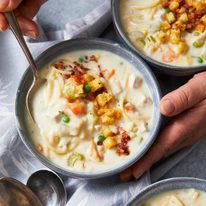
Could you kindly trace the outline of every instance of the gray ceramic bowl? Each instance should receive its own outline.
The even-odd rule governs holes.
[[[144,202],[150,198],[163,192],[165,192],[180,189],[188,189],[193,188],[202,191],[206,192],[206,181],[204,180],[199,179],[195,178],[191,178],[183,177],[184,178],[178,177],[180,178],[173,178],[164,180],[156,183],[149,186],[143,190],[126,205],[129,206],[139,206]]]
[[[138,55],[145,59],[152,67],[155,71],[165,74],[180,76],[192,75],[192,74],[206,70],[206,66],[205,64],[197,66],[191,66],[187,67],[181,66],[177,66],[165,64],[155,60],[146,55],[140,50],[135,47],[129,39],[125,33],[121,23],[120,16],[119,8],[119,4],[120,0],[112,0],[112,12],[115,29],[118,35],[122,41],[127,47],[133,51]]]
[[[22,78],[17,92],[15,109],[16,119],[18,131],[20,135],[23,142],[34,155],[45,165],[49,168],[59,173],[73,177],[79,178],[90,179],[99,178],[119,173],[133,164],[142,157],[149,148],[154,141],[158,133],[160,127],[161,121],[161,115],[158,109],[158,105],[161,97],[160,90],[157,82],[154,76],[147,65],[139,58],[129,51],[117,44],[106,40],[94,39],[77,39],[63,42],[55,45],[47,50],[39,56],[36,60],[39,69],[41,69],[55,58],[66,53],[79,50],[86,49],[106,50],[116,54],[122,57],[133,64],[141,74],[143,78],[146,82],[149,88],[154,104],[154,117],[152,129],[150,134],[145,143],[139,151],[132,157],[127,161],[122,163],[122,165],[116,168],[98,173],[85,173],[73,172],[54,164],[47,159],[36,151],[28,134],[28,128],[26,127],[24,115],[25,103],[26,94],[31,84],[32,80],[32,74],[30,70],[31,69],[27,69]]]

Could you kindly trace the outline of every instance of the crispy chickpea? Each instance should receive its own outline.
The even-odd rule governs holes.
[[[171,23],[175,22],[176,19],[174,13],[172,12],[168,12],[170,13],[166,14],[167,21],[171,24]]]
[[[107,127],[103,127],[101,130],[101,133],[106,137],[108,137],[112,135],[113,134],[111,130]]]
[[[188,20],[188,16],[187,13],[185,13],[181,14],[181,16],[179,18],[180,21],[184,22],[188,22],[189,18]]]
[[[173,44],[178,44],[181,40],[181,34],[180,29],[172,29],[171,31],[170,38],[170,42]]]
[[[206,14],[201,18],[201,22],[206,26]]]
[[[115,137],[107,137],[104,141],[103,143],[106,148],[111,149],[117,145],[117,138]]]
[[[166,31],[170,29],[171,27],[171,25],[166,21],[162,22],[161,23],[161,29],[164,31]]]
[[[168,41],[168,37],[167,33],[166,33],[162,31],[160,31],[157,35],[157,37],[160,41],[162,43],[166,43]]]
[[[201,24],[198,24],[195,29],[201,33],[203,33],[205,30],[205,26]]]
[[[181,41],[178,45],[178,53],[181,54],[187,53],[186,52],[188,49],[188,44],[187,46],[186,42]]]
[[[173,11],[177,9],[178,7],[179,9],[180,4],[178,2],[174,1],[170,3],[169,8],[169,9]]]

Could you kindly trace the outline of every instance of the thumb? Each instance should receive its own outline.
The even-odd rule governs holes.
[[[174,116],[190,108],[206,98],[206,72],[203,72],[196,75],[187,83],[181,87],[163,97],[160,103],[160,110],[163,115],[168,116]]]
[[[17,8],[22,1],[23,0],[0,0],[0,12],[6,12],[11,11]]]

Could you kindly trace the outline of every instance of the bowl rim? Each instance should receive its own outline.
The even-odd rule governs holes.
[[[173,74],[177,74],[182,75],[195,73],[199,72],[204,71],[206,70],[206,63],[201,65],[185,66],[179,66],[167,64],[156,60],[143,53],[142,51],[134,46],[125,33],[121,23],[119,9],[119,1],[122,1],[120,0],[111,0],[112,16],[113,21],[115,29],[117,33],[120,38],[126,45],[128,47],[134,52],[145,60],[152,65],[156,66],[155,67],[155,69],[159,70],[161,72],[165,73],[165,69],[169,70],[168,73]]]
[[[40,162],[48,168],[58,173],[75,178],[84,179],[97,179],[102,178],[116,174],[124,170],[132,165],[140,159],[148,150],[151,146],[155,140],[159,132],[163,118],[159,110],[155,112],[156,116],[156,121],[154,131],[154,135],[150,137],[151,139],[145,145],[143,150],[138,155],[138,153],[132,157],[123,164],[112,169],[95,173],[86,173],[75,171],[68,170],[53,163],[44,156],[40,154],[35,150],[34,146],[29,139],[23,130],[21,118],[19,116],[19,106],[21,97],[21,91],[24,87],[24,83],[26,76],[31,69],[28,67],[21,78],[16,95],[15,102],[15,118],[17,130],[19,134],[22,141],[27,148]],[[76,43],[80,43],[85,42],[88,44],[88,42],[92,44],[93,43],[103,44],[105,46],[112,47],[116,47],[126,53],[130,55],[138,61],[144,66],[144,71],[146,71],[148,76],[152,81],[155,87],[155,95],[159,103],[162,96],[161,90],[158,81],[149,67],[143,60],[127,49],[119,44],[110,40],[99,38],[79,38],[77,39],[67,40],[56,44],[50,47],[40,54],[35,60],[37,62],[43,58],[47,54],[51,51],[54,50],[64,44]],[[152,91],[149,87],[150,93]],[[77,48],[72,51],[78,50]],[[139,71],[137,67],[137,71]],[[104,50],[108,51],[107,49]]]
[[[170,186],[171,184],[176,185],[178,185],[182,183],[195,184],[202,184],[206,185],[206,180],[198,178],[192,177],[172,177],[174,178],[170,178],[159,181],[152,184],[146,187],[142,190],[135,196],[130,199],[126,205],[127,206],[131,206],[136,203],[136,201],[143,196],[146,195],[154,189],[158,189],[159,187],[164,186],[170,188]],[[162,193],[162,191],[158,191],[155,195]],[[183,187],[179,189],[189,189],[183,186]],[[168,191],[171,191],[176,189],[168,189]],[[154,195],[152,195],[148,198],[150,198]],[[206,193],[206,190],[205,191]]]

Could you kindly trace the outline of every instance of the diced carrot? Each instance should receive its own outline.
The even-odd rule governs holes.
[[[174,60],[178,58],[178,56],[171,47],[168,47],[168,50],[167,48],[165,53],[163,53],[162,58],[163,62],[170,63],[174,61]]]
[[[40,144],[39,143],[36,147],[36,149],[39,153],[43,153],[43,146]]]
[[[112,78],[112,75],[113,77],[115,73],[115,69],[112,69],[112,70],[109,74],[107,78],[108,79]]]
[[[69,78],[72,78],[77,84],[81,84],[82,82],[81,76],[79,75],[73,75]]]
[[[76,115],[84,115],[86,112],[86,103],[82,101],[83,102],[78,101],[77,102],[71,103],[68,104],[69,109]]]
[[[70,103],[72,103],[76,100],[72,99],[71,99],[67,97],[66,100]]]

